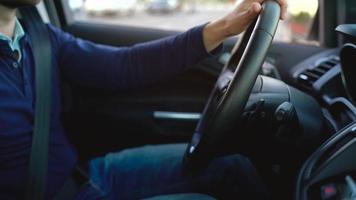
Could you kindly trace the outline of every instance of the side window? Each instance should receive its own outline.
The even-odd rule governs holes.
[[[288,42],[300,43],[317,44],[316,41],[309,41],[308,38],[309,33],[316,14],[318,6],[318,0],[288,0],[288,15],[286,20],[281,23],[279,30],[279,34],[280,34],[278,39]],[[283,37],[283,31],[285,34]]]
[[[229,12],[242,0],[63,0],[69,7],[75,21],[124,25],[130,26],[145,27],[167,30],[173,30],[184,31],[194,26],[202,24],[226,15]],[[318,44],[308,40],[308,33],[316,13],[318,6],[318,0],[287,0],[289,5],[288,15],[286,20],[281,22],[275,39],[280,41],[298,43]]]

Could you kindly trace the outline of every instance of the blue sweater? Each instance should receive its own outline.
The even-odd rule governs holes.
[[[202,34],[203,26],[199,26],[179,35],[151,42],[136,45],[132,47],[124,47],[120,48],[95,44],[91,42],[79,39],[52,26],[48,25],[52,46],[52,87],[52,101],[50,139],[49,164],[47,186],[47,197],[53,195],[63,184],[70,175],[77,162],[77,156],[75,150],[68,142],[63,128],[60,121],[61,107],[60,81],[64,78],[71,83],[93,88],[107,90],[123,90],[142,87],[155,81],[170,77],[182,72],[190,66],[194,65],[209,55],[204,48]],[[17,63],[16,57],[6,42],[0,40],[0,170],[0,199],[13,199],[22,197],[26,183],[30,150],[31,146],[34,117],[35,94],[34,77],[34,61],[30,38],[26,35],[21,41],[23,56],[21,62]],[[17,68],[12,66],[17,64],[21,65]]]

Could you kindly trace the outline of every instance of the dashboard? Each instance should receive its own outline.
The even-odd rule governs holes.
[[[293,85],[313,96],[319,101],[323,108],[323,113],[328,125],[331,129],[331,132],[335,132],[341,130],[342,128],[356,120],[356,109],[345,88],[345,84],[343,81],[340,54],[341,49],[332,49],[313,56],[294,67],[291,72],[293,77]]]
[[[326,140],[307,160],[300,171],[297,182],[295,192],[295,199],[302,200],[310,199],[331,200],[356,200],[356,108],[354,104],[356,97],[356,45],[349,43],[340,48],[330,49],[317,54],[301,62],[291,69],[290,74],[292,81],[290,84],[313,96],[321,104],[324,119],[327,132],[325,135]],[[338,27],[336,30],[352,38],[356,38],[356,26],[352,25],[343,25],[343,27]]]

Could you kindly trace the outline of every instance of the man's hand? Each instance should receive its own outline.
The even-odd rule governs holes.
[[[233,11],[224,17],[210,23],[206,25],[203,31],[204,44],[207,51],[209,52],[217,47],[227,38],[239,34],[245,30],[253,20],[260,12],[262,8],[261,4],[266,0],[243,0],[243,2],[238,5]],[[285,19],[287,5],[285,0],[278,0],[278,2],[281,6],[281,19]]]

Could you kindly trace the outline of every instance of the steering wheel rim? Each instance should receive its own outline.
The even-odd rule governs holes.
[[[224,67],[208,100],[205,106],[203,113],[185,153],[184,158],[184,168],[195,168],[204,165],[219,154],[218,146],[224,144],[224,139],[228,137],[229,130],[236,126],[236,122],[239,120],[261,68],[273,39],[277,28],[280,16],[280,7],[278,3],[272,0],[268,0],[263,5],[262,11],[256,19],[245,32],[242,37],[232,50],[232,55],[229,61]]]

